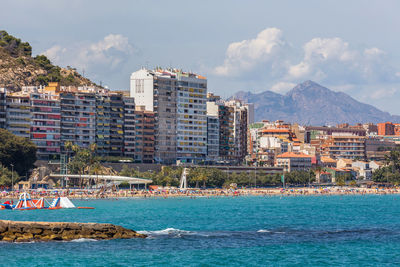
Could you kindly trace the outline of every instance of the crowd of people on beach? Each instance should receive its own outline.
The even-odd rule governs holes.
[[[380,188],[336,187],[305,187],[301,188],[234,188],[226,189],[187,189],[169,188],[147,189],[124,189],[104,191],[96,189],[43,189],[31,190],[30,193],[33,198],[45,197],[46,198],[52,198],[60,196],[66,196],[75,199],[112,199],[136,197],[148,198],[153,197],[157,198],[182,197],[189,197],[193,198],[200,197],[226,197],[249,196],[287,196],[322,195],[354,195],[377,194],[400,194],[400,188]],[[20,191],[4,191],[0,193],[0,199],[18,199]]]

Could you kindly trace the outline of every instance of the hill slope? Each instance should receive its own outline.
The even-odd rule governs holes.
[[[8,89],[16,91],[20,90],[22,86],[31,85],[44,85],[50,82],[60,82],[61,85],[65,86],[96,85],[88,79],[81,76],[75,69],[71,68],[66,69],[52,64],[49,59],[42,55],[32,57],[32,47],[26,42],[21,42],[21,40],[10,35],[4,31],[0,31],[0,87],[4,87]]]
[[[307,81],[298,85],[284,95],[281,95],[270,91],[254,94],[247,92],[239,92],[231,98],[241,99],[249,103],[254,103],[255,111],[256,121],[267,120],[283,120],[289,122],[297,122],[304,125],[334,125],[340,123],[348,123],[352,124],[357,123],[372,122],[374,123],[386,121],[400,122],[400,116],[393,116],[370,105],[359,102],[343,92],[335,92],[316,83],[311,81]]]

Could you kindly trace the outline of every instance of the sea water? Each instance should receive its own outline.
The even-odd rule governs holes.
[[[208,266],[264,266],[307,265],[312,266],[335,265],[400,265],[400,195],[365,195],[363,196],[336,196],[242,197],[164,198],[73,201],[77,206],[93,206],[94,210],[71,209],[18,211],[1,210],[0,219],[31,221],[60,221],[112,223],[136,230],[149,235],[147,239],[114,240],[100,241],[81,239],[68,242],[0,243],[0,265],[5,266]]]

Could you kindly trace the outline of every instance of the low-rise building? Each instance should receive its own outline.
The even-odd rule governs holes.
[[[371,180],[372,178],[372,170],[369,165],[369,162],[361,161],[356,161],[352,163],[352,167],[357,171],[357,177],[358,179],[367,180]]]
[[[276,157],[275,166],[284,168],[284,171],[287,172],[304,170],[308,170],[311,169],[312,163],[311,161],[312,157],[303,153],[287,152]]]
[[[350,136],[334,135],[328,137],[321,146],[321,155],[330,157],[334,159],[344,158],[349,159],[366,159],[365,140],[366,138],[363,136],[358,136],[354,135]]]
[[[329,157],[321,157],[320,160],[320,165],[323,167],[331,167],[336,168],[337,166],[337,160],[333,159]]]

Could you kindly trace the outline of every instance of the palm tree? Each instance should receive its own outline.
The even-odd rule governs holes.
[[[96,162],[95,161],[91,167],[91,172],[96,175],[96,178],[95,185],[99,184],[98,183],[98,176],[101,172],[102,174],[102,168],[101,164],[97,161]]]

